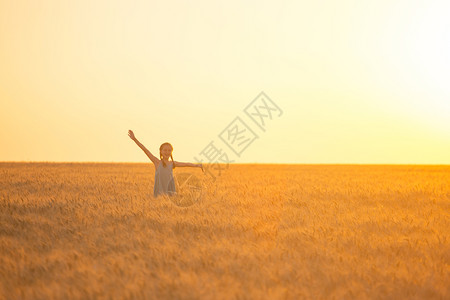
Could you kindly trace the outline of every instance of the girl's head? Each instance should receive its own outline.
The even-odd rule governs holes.
[[[166,166],[165,161],[165,160],[169,160],[167,159],[171,158],[173,163],[172,151],[173,153],[173,148],[171,144],[167,142],[161,145],[159,149],[160,151],[160,158],[162,162],[164,167]],[[173,168],[175,168],[174,163],[173,164]]]

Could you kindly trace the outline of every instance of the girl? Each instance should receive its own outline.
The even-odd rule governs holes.
[[[156,157],[142,144],[137,140],[132,130],[129,130],[128,133],[129,136],[145,153],[148,156],[155,166],[155,175],[154,192],[154,196],[156,197],[161,194],[167,194],[172,195],[176,194],[176,190],[175,185],[173,174],[173,169],[176,167],[199,167],[203,170],[203,166],[201,163],[197,164],[178,162],[173,160],[172,154],[173,148],[171,144],[166,142],[161,145],[159,149],[160,153],[160,160]],[[172,160],[172,162],[169,161],[169,156]]]

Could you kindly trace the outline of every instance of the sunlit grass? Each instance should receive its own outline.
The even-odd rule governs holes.
[[[174,169],[180,187],[178,196],[153,198],[154,169],[152,164],[78,164],[0,163],[0,299],[94,298],[174,298],[178,299],[217,298],[265,299],[340,298],[444,299],[450,297],[450,189],[450,166],[290,165],[233,165],[214,181],[197,169]]]

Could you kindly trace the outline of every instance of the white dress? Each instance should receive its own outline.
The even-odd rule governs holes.
[[[156,197],[161,194],[165,194],[172,195],[176,193],[175,184],[173,174],[173,162],[168,162],[164,168],[163,164],[161,160],[160,162],[156,170],[155,169],[154,196]]]

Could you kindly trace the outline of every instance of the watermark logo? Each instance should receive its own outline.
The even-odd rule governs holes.
[[[262,92],[243,110],[246,114],[262,131],[266,131],[266,124],[265,120],[267,119],[272,120],[276,117],[280,117],[283,113],[281,109],[263,92]]]
[[[203,180],[192,174],[185,173],[177,174],[177,181],[182,182],[176,195],[170,197],[173,202],[180,206],[189,206],[199,202],[205,193],[206,186],[216,181],[217,177],[222,175],[224,171],[229,168],[229,164],[235,161],[233,156],[241,157],[245,150],[259,137],[257,132],[265,132],[269,122],[281,116],[283,112],[279,106],[262,91],[243,109],[243,114],[236,116],[218,135],[219,141],[227,147],[219,146],[217,140],[212,140],[193,158],[195,162],[203,164],[205,175],[208,175],[210,180],[208,184]],[[225,150],[231,150],[232,156]],[[249,118],[252,122],[247,122]]]
[[[174,174],[175,183],[176,189],[176,193],[172,193],[171,195],[163,195],[169,198],[172,202],[178,206],[183,207],[190,206],[200,201],[204,190],[204,185],[202,181],[199,177],[194,174],[184,172],[182,173]]]
[[[254,131],[239,117],[237,117],[219,134],[219,138],[239,157],[247,147],[255,141],[258,137]]]

